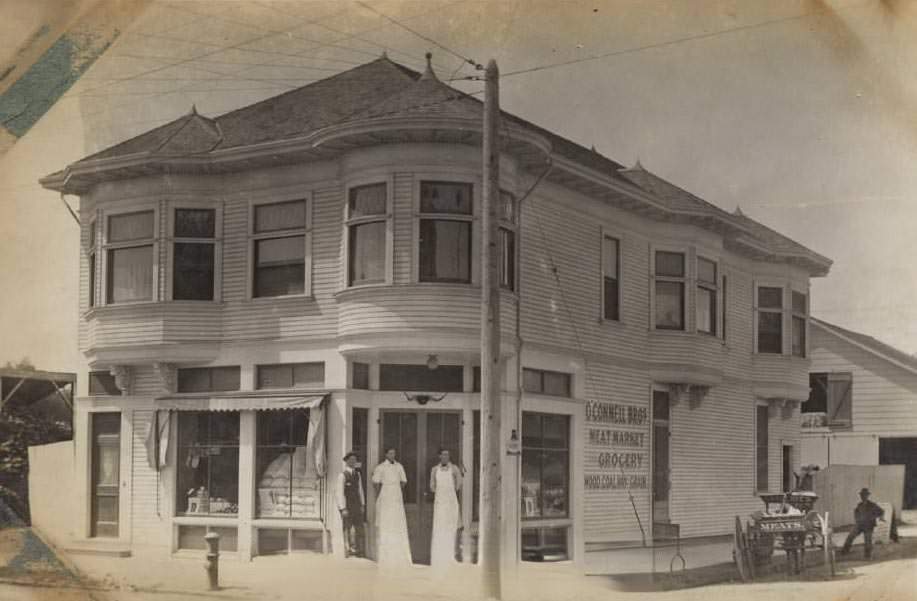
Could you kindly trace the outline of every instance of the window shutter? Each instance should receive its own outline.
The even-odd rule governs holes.
[[[828,410],[829,424],[837,424],[850,425],[852,418],[852,374],[848,372],[832,373],[828,375]]]

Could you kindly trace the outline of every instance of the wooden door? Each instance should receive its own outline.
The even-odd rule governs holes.
[[[396,448],[397,459],[404,467],[408,482],[403,490],[405,511],[407,520],[412,557],[415,563],[428,564],[430,560],[430,546],[432,527],[433,496],[429,491],[429,475],[431,469],[438,459],[438,452],[441,447],[448,448],[455,464],[460,465],[461,439],[461,421],[459,412],[419,411],[383,411],[381,421],[382,426],[380,456],[384,456],[386,448]]]
[[[668,523],[670,519],[669,509],[670,475],[670,435],[669,396],[667,392],[655,391],[653,395],[653,447],[652,468],[653,490],[653,523]]]
[[[119,537],[120,435],[121,414],[117,413],[92,413],[91,418],[91,426],[92,446],[91,537]]]

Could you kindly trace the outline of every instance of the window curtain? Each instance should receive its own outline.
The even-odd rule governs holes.
[[[325,423],[324,416],[326,403],[322,402],[309,410],[309,425],[307,433],[306,447],[307,457],[307,465],[314,465],[317,477],[324,477],[326,472],[325,449]]]
[[[148,465],[153,469],[158,471],[166,464],[170,433],[170,415],[168,411],[154,411],[152,419],[148,426],[144,443],[146,451]]]

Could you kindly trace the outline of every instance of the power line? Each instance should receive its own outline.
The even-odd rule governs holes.
[[[217,49],[198,56],[188,58],[172,63],[132,75],[118,80],[118,82],[128,81],[173,67],[191,62],[199,58],[204,58],[233,49],[241,49],[242,46],[279,35],[275,33],[266,33],[266,34],[252,38],[227,46],[220,47]],[[86,90],[82,90],[80,94],[95,90],[112,84],[111,83]],[[292,31],[302,26],[302,23],[295,26],[288,29],[288,31]],[[321,18],[331,18],[328,15]],[[147,35],[154,36],[154,34],[148,34]]]
[[[333,43],[327,43],[300,35],[294,35],[287,31],[277,31],[257,24],[240,21],[216,14],[205,15],[189,9],[185,7],[166,3],[165,6],[169,9],[201,17],[207,17],[215,19],[231,24],[252,29],[256,29],[277,35],[287,35],[288,37],[323,46],[338,48],[346,51],[377,57],[377,53]]]
[[[483,70],[484,66],[472,59],[456,52],[433,39],[412,29],[406,25],[391,17],[384,14],[361,0],[356,0],[356,3],[409,32],[433,44],[465,62],[474,66],[476,70]]]
[[[347,11],[339,11],[335,13],[324,17],[300,24],[302,26],[315,24],[319,24],[322,20],[326,20],[334,18]],[[376,27],[364,30],[363,30],[349,34],[334,41],[336,42],[365,33],[382,29],[384,27]],[[186,60],[180,62],[179,64],[183,64],[197,60],[217,53],[218,52],[214,52],[196,56],[198,57],[191,57]],[[298,58],[305,58],[305,51],[300,53],[290,54],[291,57]],[[411,19],[418,18],[426,15],[434,11],[427,11],[412,16]],[[444,6],[447,8],[461,3],[461,0],[458,0]],[[88,117],[92,117],[106,111],[104,109],[85,116]],[[245,71],[247,69],[243,68],[232,72],[231,74],[237,74]],[[108,111],[114,108],[116,109],[124,105],[120,105],[115,107],[107,107]],[[104,86],[97,86],[96,88],[89,90],[84,90],[85,93]],[[268,54],[273,54],[269,51],[259,51]],[[240,50],[250,50],[252,49],[237,48]],[[138,77],[146,73],[142,73],[137,75]],[[437,10],[441,10],[445,7],[441,7]],[[176,91],[173,90],[168,93],[173,93]],[[270,36],[262,36],[266,38]],[[136,32],[139,34],[142,32]],[[234,45],[239,46],[240,44]]]
[[[769,20],[753,24],[734,27],[701,34],[693,35],[666,41],[638,46],[580,58],[523,69],[501,73],[501,78],[545,70],[622,55],[671,46],[687,42],[711,38],[732,33],[757,29],[828,13],[827,8],[808,12],[803,14]],[[867,1],[837,9],[831,9],[837,11],[861,7],[872,2],[872,0]],[[481,76],[469,76],[459,79],[474,80],[483,80]]]
[[[408,58],[407,60],[415,61],[415,53],[407,52],[392,46],[380,44],[370,39],[355,34],[352,38],[374,46],[386,52],[390,51],[401,55]],[[261,2],[256,0],[254,4],[264,9],[273,11],[281,15],[294,17],[297,16],[287,11],[278,8],[273,4]],[[347,32],[329,26],[323,23],[316,23],[311,24],[336,34],[347,35]],[[363,31],[366,33],[383,29],[379,27]],[[443,68],[437,65],[438,70]],[[456,4],[457,2],[451,3]]]

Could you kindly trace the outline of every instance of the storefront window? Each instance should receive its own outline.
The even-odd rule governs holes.
[[[523,416],[522,439],[522,480],[521,509],[523,519],[556,518],[569,517],[569,416],[525,412]]]
[[[234,516],[238,514],[239,462],[239,412],[195,412],[179,412],[178,427],[178,481],[176,507],[178,515],[203,515]]]
[[[298,409],[294,410],[262,411],[257,414],[256,483],[257,516],[264,518],[320,518],[319,483],[313,462],[309,461],[306,445],[309,421],[309,410]]]

